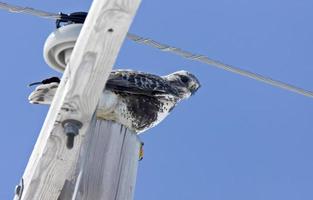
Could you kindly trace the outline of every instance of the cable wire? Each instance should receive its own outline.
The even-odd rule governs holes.
[[[196,54],[165,44],[163,44],[148,38],[144,38],[134,34],[128,33],[127,38],[137,43],[146,45],[160,50],[166,52],[172,53],[187,59],[199,62],[219,68],[230,72],[238,74],[242,76],[248,77],[252,79],[266,83],[273,86],[287,90],[293,92],[309,97],[313,98],[313,92],[282,82],[262,75],[245,70],[229,65],[223,63],[212,59],[204,55]]]
[[[53,19],[59,19],[60,17],[60,15],[58,14],[48,12],[39,10],[33,8],[17,6],[15,5],[11,5],[6,3],[0,2],[0,9],[3,9],[13,13],[23,13],[32,15],[44,18]]]
[[[313,92],[283,82],[255,73],[245,70],[229,65],[223,63],[212,59],[206,56],[198,54],[195,54],[185,50],[155,41],[151,39],[142,37],[131,33],[127,33],[127,38],[137,43],[146,45],[157,49],[166,52],[172,53],[187,59],[203,63],[212,66],[234,73],[238,74],[245,77],[248,77],[255,80],[263,82],[270,85],[290,91],[296,93],[309,97],[313,98]],[[44,11],[38,10],[33,8],[11,5],[6,3],[0,2],[0,9],[4,9],[10,12],[17,13],[22,13],[29,14],[44,18],[53,19],[61,19],[61,15]]]

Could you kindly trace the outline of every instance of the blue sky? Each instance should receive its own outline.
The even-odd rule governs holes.
[[[165,121],[141,136],[145,144],[145,157],[139,167],[135,199],[140,200],[178,199],[243,200],[313,200],[313,144],[313,99],[295,94],[195,62],[188,61],[178,57],[126,41],[123,46],[116,64],[120,68],[130,68],[162,75],[178,70],[185,69],[197,75],[203,85],[198,93],[189,100],[181,103]],[[312,90],[313,58],[313,29],[311,25],[313,16],[313,2],[309,0],[236,0],[203,0],[193,1],[165,0],[151,1],[143,0],[130,32],[157,40],[195,52],[207,55],[212,58]],[[0,108],[2,112],[0,122],[2,128],[0,146],[0,199],[11,199],[15,185],[19,182],[47,112],[47,107],[28,104],[27,97],[31,91],[26,84],[57,74],[45,64],[42,55],[42,49],[46,38],[54,29],[54,22],[26,15],[12,14],[0,10],[1,27],[0,48],[2,74],[0,80],[1,89]],[[34,7],[53,12],[87,11],[91,1],[74,0],[35,1],[26,0],[20,1],[12,0],[10,3]]]

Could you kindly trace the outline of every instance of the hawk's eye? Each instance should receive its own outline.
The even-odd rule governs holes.
[[[183,83],[187,83],[189,80],[189,78],[185,76],[183,76],[182,75],[181,80]]]

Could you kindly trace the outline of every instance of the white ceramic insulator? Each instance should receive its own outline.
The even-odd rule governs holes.
[[[49,66],[54,69],[60,72],[62,72],[65,70],[66,66],[70,59],[70,57],[80,32],[83,25],[81,24],[71,24],[59,28],[52,33],[50,34],[45,43],[43,52],[44,56],[44,59]]]

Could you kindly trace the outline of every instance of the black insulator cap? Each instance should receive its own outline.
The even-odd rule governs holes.
[[[50,77],[52,78],[45,79],[42,81],[38,82],[34,82],[28,85],[30,87],[36,85],[45,84],[54,83],[52,82],[59,83],[60,83],[60,79],[57,77]]]
[[[88,14],[87,12],[73,12],[75,13],[68,14],[60,13],[60,19],[57,19],[56,22],[56,28],[60,28],[61,26],[65,26],[71,24],[83,24]]]
[[[53,83],[53,82],[60,83],[60,79],[57,77],[53,77],[46,79],[42,81],[42,84],[46,84]]]

